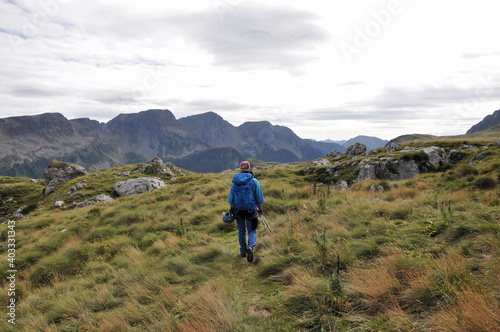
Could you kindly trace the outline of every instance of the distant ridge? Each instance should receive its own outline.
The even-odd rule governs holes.
[[[360,135],[346,141],[343,145],[343,146],[348,147],[353,144],[357,143],[361,143],[365,145],[366,146],[368,150],[374,150],[381,147],[384,147],[385,145],[388,141],[387,140],[383,140],[379,138],[370,136],[368,136]]]
[[[466,134],[470,134],[486,130],[491,128],[499,124],[500,124],[500,110],[496,110],[493,114],[487,116],[481,121],[469,129]]]
[[[105,124],[86,118],[69,120],[60,113],[49,113],[31,116],[12,117],[0,119],[0,175],[42,178],[45,166],[53,159],[80,164],[88,170],[92,170],[110,167],[116,164],[147,163],[155,156],[167,161],[175,161],[184,168],[201,172],[219,172],[226,169],[237,167],[239,160],[252,158],[273,162],[307,161],[325,156],[329,152],[334,151],[345,152],[345,148],[337,144],[314,142],[298,137],[290,128],[273,125],[267,121],[255,122],[246,122],[236,128],[213,111],[178,119],[168,109],[153,109],[136,113],[120,114]]]

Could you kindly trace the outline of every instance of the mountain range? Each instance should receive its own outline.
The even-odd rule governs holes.
[[[228,169],[234,169],[241,160],[256,158],[264,161],[281,162],[307,161],[323,157],[331,151],[337,151],[345,153],[348,146],[357,142],[365,144],[370,151],[383,146],[388,142],[375,137],[361,136],[345,141],[318,141],[300,138],[289,128],[272,124],[266,121],[256,122],[247,122],[235,127],[213,111],[178,119],[168,110],[153,109],[137,113],[121,114],[104,124],[87,118],[69,120],[60,113],[47,113],[38,115],[0,118],[0,175],[42,178],[44,169],[52,159],[80,164],[88,170],[95,170],[122,164],[146,163],[156,156],[174,163],[180,167],[197,172],[218,172]],[[458,140],[483,133],[489,133],[488,138],[496,139],[500,124],[500,109],[472,127],[466,135],[456,136]],[[390,141],[405,141],[424,136],[429,140],[435,140],[440,137],[414,134],[400,136]]]
[[[312,141],[298,137],[291,129],[266,122],[247,122],[237,127],[231,124],[215,113],[210,112],[178,119],[168,110],[155,109],[131,114],[121,114],[106,123],[102,123],[86,118],[69,120],[60,113],[49,113],[31,116],[12,117],[0,119],[0,175],[42,178],[45,166],[52,160],[56,159],[80,164],[90,171],[118,164],[143,163],[148,162],[155,156],[173,162],[180,167],[197,172],[219,172],[223,170],[235,168],[241,160],[255,158],[267,161],[285,162],[306,161],[324,156],[331,151],[345,152],[346,148],[338,144]]]

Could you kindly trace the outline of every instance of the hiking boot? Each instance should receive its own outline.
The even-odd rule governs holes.
[[[246,257],[246,253],[241,253],[240,256],[242,258]]]
[[[252,262],[253,260],[253,248],[250,246],[248,246],[246,250],[246,254],[247,260],[248,262]]]

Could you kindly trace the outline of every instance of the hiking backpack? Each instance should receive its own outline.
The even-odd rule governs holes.
[[[256,205],[255,201],[254,192],[256,186],[252,176],[246,183],[234,183],[234,192],[233,190],[234,197],[234,201],[233,208],[236,214],[240,211],[247,211],[250,213],[256,213]]]

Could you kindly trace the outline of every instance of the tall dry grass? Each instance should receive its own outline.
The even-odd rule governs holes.
[[[433,317],[434,327],[436,331],[465,332],[483,332],[500,331],[500,304],[498,300],[495,296],[482,293],[474,288],[468,287],[454,293],[455,301],[449,305],[443,307],[442,311]]]
[[[229,281],[222,278],[214,281],[203,286],[185,299],[185,304],[183,312],[185,323],[179,327],[179,331],[184,332],[194,332],[205,331],[209,332],[226,331],[239,331],[243,316],[243,312],[235,297],[234,291],[229,285]]]

